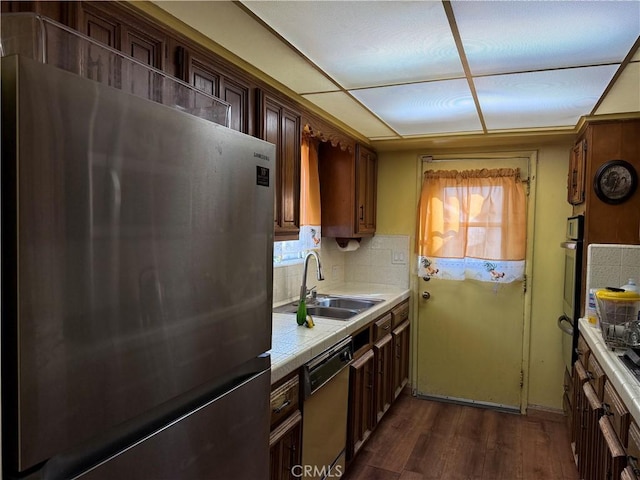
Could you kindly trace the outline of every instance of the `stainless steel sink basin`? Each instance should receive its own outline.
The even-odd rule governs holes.
[[[318,316],[337,319],[347,319],[352,317],[360,313],[358,310],[339,308],[319,306],[307,306],[307,314],[314,316]]]
[[[334,319],[346,320],[355,316],[385,300],[375,299],[332,296],[318,295],[318,298],[311,298],[307,300],[307,312],[309,315]],[[274,313],[296,313],[298,306],[298,300],[273,309]]]
[[[328,297],[326,298],[320,298],[316,300],[318,305],[328,307],[361,310],[370,308],[380,302],[380,300],[359,299],[336,297]]]

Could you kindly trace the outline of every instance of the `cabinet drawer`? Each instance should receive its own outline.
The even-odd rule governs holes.
[[[271,426],[272,428],[286,418],[299,407],[299,380],[297,375],[278,387],[271,392],[270,402],[271,414]]]
[[[391,332],[392,320],[392,313],[388,313],[374,322],[374,342],[376,342]]]
[[[623,447],[627,447],[629,425],[630,421],[630,415],[622,400],[617,393],[609,381],[605,381],[603,403],[604,412],[608,416],[615,431]]]
[[[579,361],[580,359],[582,363],[585,367],[588,362],[588,358],[590,354],[590,349],[586,341],[582,335],[579,335],[577,347],[577,354]]]
[[[637,463],[640,464],[640,429],[633,420],[630,425],[628,430],[627,445],[627,456],[634,458]]]
[[[393,308],[391,312],[393,317],[392,322],[392,328],[396,327],[409,318],[409,302],[410,301],[407,300]]]
[[[589,382],[593,387],[598,397],[601,401],[603,400],[605,376],[604,372],[594,355],[589,355],[588,360],[586,367],[587,374],[589,378]]]

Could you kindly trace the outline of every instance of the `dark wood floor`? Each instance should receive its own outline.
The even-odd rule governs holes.
[[[524,416],[487,409],[418,399],[407,395],[402,395],[382,420],[369,440],[348,468],[343,480],[409,480],[432,479],[509,480],[577,480],[578,476],[571,450],[568,429],[563,417],[558,414],[539,412]]]

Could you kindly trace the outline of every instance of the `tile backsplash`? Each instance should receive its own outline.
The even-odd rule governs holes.
[[[629,279],[632,278],[640,285],[640,245],[604,244],[590,244],[588,248],[586,284],[585,288],[587,292],[592,288],[617,287],[627,284]],[[587,305],[585,305],[585,312],[587,309]]]
[[[394,235],[377,235],[371,238],[363,238],[358,249],[354,251],[342,251],[333,238],[323,238],[319,252],[325,279],[322,283],[316,279],[316,267],[314,258],[310,260],[307,275],[307,287],[317,286],[324,291],[330,290],[332,284],[338,284],[346,282],[371,283],[394,285],[405,288],[409,288],[409,262],[410,256],[408,236]],[[273,286],[273,302],[277,303],[296,298],[299,294],[304,265],[300,262],[295,264],[283,265],[274,265]]]

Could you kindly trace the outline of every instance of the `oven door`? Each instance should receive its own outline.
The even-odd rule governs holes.
[[[578,312],[579,292],[579,284],[581,279],[578,276],[579,263],[581,242],[575,241],[562,242],[561,246],[564,250],[565,254],[565,264],[563,292],[563,314],[573,322]]]

